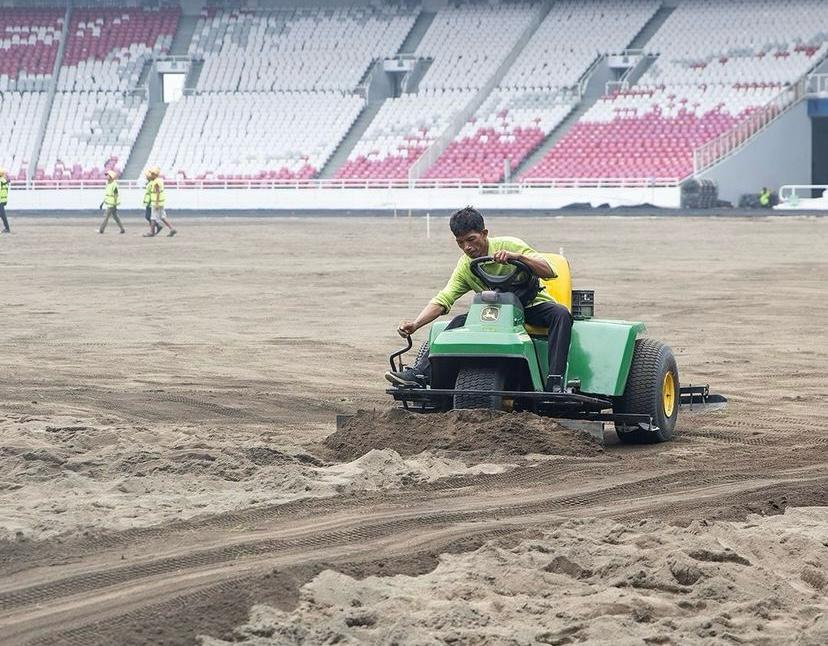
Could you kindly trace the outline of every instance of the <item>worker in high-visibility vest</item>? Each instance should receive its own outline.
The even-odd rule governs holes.
[[[149,170],[150,175],[151,225],[154,223],[158,228],[157,232],[152,232],[143,235],[150,238],[160,232],[162,223],[169,228],[168,237],[175,236],[177,232],[168,218],[166,214],[165,207],[166,201],[165,196],[164,183],[161,177],[160,169],[156,166]]]
[[[10,230],[5,210],[8,201],[9,185],[9,181],[6,170],[0,166],[0,220],[2,220],[3,228],[0,232],[9,234]]]
[[[758,200],[761,207],[764,208],[769,208],[771,205],[772,196],[770,192],[767,187],[763,187],[759,194]]]
[[[105,209],[105,217],[98,231],[101,234],[103,234],[111,216],[120,228],[121,235],[126,232],[118,215],[117,210],[120,200],[117,181],[116,182],[117,174],[114,170],[108,170],[106,174],[107,182],[105,189],[104,199],[100,207]]]
[[[145,218],[150,228],[150,233],[154,235],[161,231],[161,227],[156,225],[156,224],[151,218],[152,208],[151,204],[152,200],[152,196],[151,192],[152,186],[152,178],[150,170],[146,170],[144,174],[146,181],[143,202],[145,209]]]

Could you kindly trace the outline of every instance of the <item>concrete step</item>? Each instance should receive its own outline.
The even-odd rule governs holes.
[[[332,179],[335,175],[336,171],[344,165],[357,143],[362,137],[381,108],[385,101],[370,104],[365,107],[354,122],[350,129],[319,174],[319,179]]]
[[[402,84],[402,91],[405,93],[414,93],[418,92],[419,83],[433,63],[433,59],[420,59],[413,70],[405,76],[405,78]]]
[[[142,69],[138,82],[138,87],[143,87],[146,85],[149,74],[155,62],[151,59],[145,62]]]
[[[629,44],[627,49],[642,49],[646,51],[646,46],[655,34],[674,11],[675,6],[661,6],[652,17],[642,28]]]
[[[149,164],[149,158],[158,132],[167,109],[167,104],[159,103],[149,109],[125,167],[122,174],[125,179],[132,180],[139,179],[142,173]]]
[[[171,45],[169,53],[172,55],[188,55],[190,45],[199,17],[200,16],[186,15],[182,15],[179,20],[178,26]]]
[[[204,64],[204,60],[193,60],[191,62],[189,71],[185,83],[185,89],[196,89]]]
[[[414,54],[416,50],[432,23],[437,13],[433,12],[422,11],[418,16],[411,30],[402,44],[398,52],[400,54]]]

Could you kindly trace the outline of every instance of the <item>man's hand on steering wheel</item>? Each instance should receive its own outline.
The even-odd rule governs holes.
[[[495,262],[502,264],[508,264],[510,260],[516,260],[520,259],[520,254],[513,252],[505,250],[499,250],[494,253],[492,257]]]

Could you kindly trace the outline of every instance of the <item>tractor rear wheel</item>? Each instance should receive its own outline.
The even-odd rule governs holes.
[[[501,371],[496,368],[482,367],[464,367],[459,370],[455,384],[455,390],[474,390],[497,391],[503,390],[504,382],[504,377]],[[490,409],[499,410],[503,407],[502,396],[456,393],[454,397],[454,409]]]
[[[625,427],[620,424],[616,424],[617,435],[622,443],[651,443],[667,441],[671,439],[678,415],[680,400],[680,391],[678,369],[672,350],[666,345],[654,339],[643,338],[636,341],[629,374],[623,395],[615,401],[614,412],[620,413],[649,415],[657,431],[647,430],[636,427]]]

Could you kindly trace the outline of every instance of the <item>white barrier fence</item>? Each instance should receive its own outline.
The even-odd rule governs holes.
[[[527,180],[519,183],[486,184],[477,179],[420,179],[416,180],[398,179],[305,179],[289,180],[226,178],[187,179],[164,179],[166,189],[185,190],[225,190],[229,189],[272,190],[395,189],[431,190],[471,188],[489,192],[494,191],[513,193],[526,188],[670,188],[679,186],[681,180],[677,178],[556,178]],[[107,180],[100,179],[53,179],[33,180],[28,185],[23,181],[11,181],[13,189],[38,191],[47,190],[86,190],[103,189]],[[119,188],[124,189],[136,189],[145,187],[145,180],[118,180]]]
[[[774,208],[778,210],[828,210],[828,197],[825,192],[828,187],[828,185],[785,185],[779,188],[778,194],[780,203]],[[821,196],[817,197],[812,196],[814,192],[819,192]]]
[[[575,204],[618,207],[648,204],[664,208],[680,207],[681,188],[677,180],[605,180],[588,182],[578,179],[556,179],[529,183],[490,185],[473,182],[440,183],[439,187],[429,188],[419,185],[414,189],[405,182],[364,183],[357,185],[347,182],[303,182],[295,183],[228,180],[207,181],[195,183],[166,181],[167,207],[173,210],[221,211],[248,210],[334,210],[338,211],[403,210],[452,210],[470,204],[487,209],[510,210],[545,210],[562,208]],[[12,188],[9,209],[49,211],[97,209],[103,195],[103,182],[84,181],[70,183],[38,182],[29,190]],[[144,185],[139,182],[120,182],[121,209],[143,209]]]

